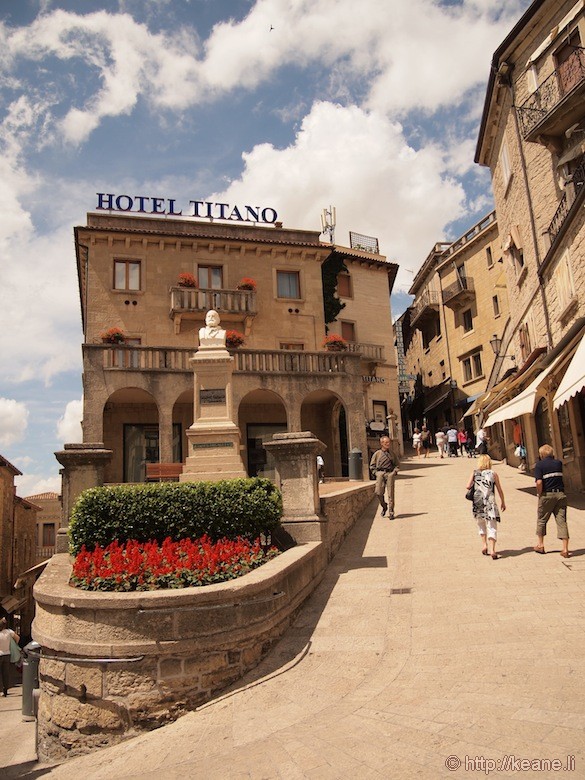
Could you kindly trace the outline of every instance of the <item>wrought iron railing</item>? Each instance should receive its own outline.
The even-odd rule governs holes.
[[[473,278],[469,277],[461,277],[455,282],[449,285],[443,289],[443,303],[445,304],[460,294],[461,292],[466,291],[474,293],[475,291]]]
[[[553,111],[562,99],[585,80],[585,48],[575,48],[575,50],[563,64],[556,69],[518,109],[518,115],[523,136],[525,138]]]
[[[257,314],[256,299],[256,292],[247,290],[225,289],[216,290],[212,289],[202,289],[183,287],[171,287],[171,314],[190,312],[198,312],[203,313],[211,309],[215,310],[221,313],[240,313],[244,315]]]
[[[572,174],[571,181],[567,186],[556,211],[547,230],[551,243],[555,240],[561,229],[563,224],[567,218],[572,206],[585,183],[585,156],[579,165]]]
[[[425,290],[418,299],[416,299],[411,308],[411,323],[413,323],[427,307],[434,307],[439,305],[439,295],[437,291],[433,290]]]
[[[349,365],[353,361],[359,361],[359,355],[348,352],[314,352],[283,350],[248,350],[236,349],[229,352],[235,359],[234,372],[259,373],[301,373],[305,374],[334,373],[346,373]],[[101,353],[101,367],[106,370],[176,372],[193,372],[189,360],[194,355],[195,349],[102,344],[104,345],[85,345],[84,349],[91,359]]]

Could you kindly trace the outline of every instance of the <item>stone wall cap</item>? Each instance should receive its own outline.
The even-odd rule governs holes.
[[[157,607],[169,608],[192,605],[195,600],[202,608],[230,600],[237,601],[263,591],[270,586],[272,580],[278,582],[284,569],[294,565],[306,556],[317,554],[322,542],[310,542],[293,547],[254,570],[234,580],[200,587],[149,591],[138,591],[123,593],[80,590],[68,584],[72,569],[72,558],[66,553],[57,554],[52,557],[34,587],[34,600],[42,605],[95,609],[132,610]]]

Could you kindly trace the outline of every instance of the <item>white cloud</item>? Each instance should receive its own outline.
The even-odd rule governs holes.
[[[406,144],[400,125],[375,112],[319,101],[305,118],[293,144],[284,149],[277,149],[268,144],[259,145],[244,155],[245,169],[241,177],[222,192],[211,197],[230,202],[247,202],[260,192],[266,193],[267,205],[274,205],[286,226],[318,229],[321,209],[331,204],[337,208],[336,243],[348,245],[348,231],[352,230],[379,237],[381,252],[401,265],[400,285],[408,287],[412,278],[403,274],[405,269],[415,270],[435,242],[441,239],[446,224],[464,212],[463,188],[446,174],[444,150],[431,146],[417,152]]]
[[[60,441],[64,443],[75,443],[83,441],[81,423],[83,415],[83,399],[70,401],[66,406],[64,414],[59,420],[57,424],[57,435]]]
[[[238,22],[231,20],[217,24],[202,46],[195,30],[186,26],[155,34],[125,13],[113,14],[103,11],[82,15],[58,9],[38,16],[30,26],[12,31],[3,28],[5,68],[24,59],[42,61],[52,56],[75,63],[77,79],[90,86],[97,75],[99,86],[82,104],[68,106],[60,128],[65,139],[74,144],[82,144],[105,117],[130,114],[141,95],[155,107],[181,110],[239,88],[252,89],[269,80],[275,72],[289,65],[301,69],[320,65],[330,71],[332,95],[368,94],[367,105],[378,110],[401,112],[417,107],[429,111],[460,99],[470,88],[487,77],[490,55],[528,0],[509,0],[503,10],[497,0],[468,0],[457,6],[442,6],[429,0],[361,0],[357,20],[355,0],[257,0],[247,17]],[[63,97],[53,84],[53,103],[62,103]],[[486,51],[485,59],[476,55]]]
[[[15,478],[15,484],[17,488],[17,494],[21,497],[25,498],[28,496],[32,496],[47,492],[61,493],[61,476],[56,476],[47,478],[38,474],[25,474]]]
[[[25,404],[16,400],[1,397],[0,400],[0,445],[7,446],[11,445],[23,439],[27,428],[29,413]]]

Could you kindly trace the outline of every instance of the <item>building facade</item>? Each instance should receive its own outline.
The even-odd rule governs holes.
[[[218,310],[223,328],[237,332],[245,341],[237,348],[229,348],[234,360],[233,389],[234,416],[240,430],[242,459],[249,475],[272,475],[272,464],[263,444],[277,432],[310,430],[326,444],[325,476],[347,476],[349,451],[357,448],[365,456],[398,407],[396,359],[391,344],[390,293],[398,267],[375,252],[322,243],[317,232],[285,229],[280,226],[250,226],[180,219],[157,219],[135,214],[90,213],[86,225],[74,228],[83,322],[84,442],[101,442],[114,454],[104,473],[106,482],[144,482],[147,463],[184,463],[187,453],[186,431],[193,422],[193,371],[188,362],[198,344],[197,334],[209,309]],[[328,351],[323,344],[327,333],[341,335],[348,343],[345,351]],[[112,328],[124,334],[112,338]]]
[[[501,338],[509,323],[509,306],[496,217],[492,211],[453,243],[440,242],[434,246],[417,274],[409,291],[415,297],[412,305],[402,318],[402,338],[404,346],[404,370],[413,385],[408,402],[408,416],[411,428],[426,423],[434,432],[447,422],[455,424],[462,420],[470,430],[473,425],[471,416],[463,418],[470,406],[488,387],[498,360],[489,343],[494,337]]]
[[[532,4],[494,54],[476,152],[475,161],[490,168],[508,287],[513,304],[509,329],[504,334],[501,351],[515,356],[519,366],[531,369],[519,372],[524,379],[503,380],[502,372],[497,378],[498,392],[484,401],[484,410],[494,438],[502,438],[509,453],[514,449],[513,429],[520,424],[530,467],[537,458],[538,446],[547,442],[564,458],[567,481],[576,488],[585,485],[584,393],[584,367],[573,359],[582,341],[585,312],[585,185],[585,7],[574,0],[538,0]],[[556,394],[565,378],[572,391]]]
[[[28,577],[28,570],[32,568],[36,562],[36,520],[39,507],[30,501],[16,495],[14,479],[22,473],[1,455],[0,458],[0,614],[6,617],[14,628],[25,637],[29,636],[34,612],[34,603],[32,595],[33,580]]]
[[[60,524],[62,511],[60,495],[51,491],[26,497],[26,500],[36,505],[40,510],[37,516],[36,539],[36,562],[40,563],[50,558],[55,553],[56,534]]]

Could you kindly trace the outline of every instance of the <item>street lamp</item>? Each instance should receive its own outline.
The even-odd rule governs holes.
[[[495,333],[489,343],[492,348],[495,356],[505,358],[507,357],[514,361],[516,359],[514,355],[501,355],[500,351],[502,344],[502,339],[498,338]]]

